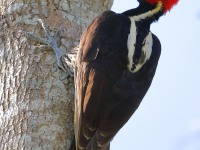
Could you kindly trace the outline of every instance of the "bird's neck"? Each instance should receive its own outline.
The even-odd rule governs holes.
[[[159,2],[157,2],[159,3],[155,5],[151,5],[146,3],[144,4],[140,4],[137,8],[129,10],[123,13],[125,15],[132,19],[130,20],[141,21],[139,20],[143,21],[147,21],[145,22],[149,24],[149,25],[153,22],[158,20],[160,16],[162,16],[164,14],[163,11],[163,6],[161,1]]]

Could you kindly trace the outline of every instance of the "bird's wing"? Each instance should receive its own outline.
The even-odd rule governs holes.
[[[87,144],[94,134],[96,130],[96,120],[97,114],[99,110],[99,103],[102,98],[102,95],[106,81],[103,74],[99,71],[97,70],[93,67],[87,64],[82,64],[79,69],[76,78],[76,98],[75,105],[76,103],[75,110],[75,129],[77,133],[76,134],[76,141],[78,144],[77,146],[81,147],[85,147],[88,145]]]
[[[122,56],[127,54],[122,49],[127,49],[127,41],[130,23],[128,19],[123,16],[117,18],[117,14],[111,11],[105,12],[94,20],[85,31],[82,36],[80,41],[79,48],[75,70],[75,87],[76,91],[75,106],[75,129],[76,145],[77,149],[82,149],[86,148],[91,140],[95,137],[99,123],[99,118],[100,118],[103,100],[107,91],[107,90],[118,77],[122,72],[125,67],[126,69],[127,60],[122,60]],[[114,38],[118,39],[117,43],[113,42],[117,40],[112,39]],[[128,25],[126,31],[125,25]],[[120,32],[116,32],[116,30],[120,30]],[[121,52],[114,53],[120,50]],[[114,71],[117,74],[113,75]],[[117,47],[113,47],[114,44]],[[108,74],[105,72],[110,72]],[[118,33],[118,35],[114,34]]]

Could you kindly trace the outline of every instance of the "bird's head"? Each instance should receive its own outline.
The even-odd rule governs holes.
[[[139,0],[137,1],[141,4],[147,4],[147,3],[151,5],[156,5],[161,4],[163,8],[163,12],[165,13],[170,10],[173,6],[177,4],[179,0]]]

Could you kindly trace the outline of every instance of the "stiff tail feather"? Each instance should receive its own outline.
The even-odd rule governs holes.
[[[76,148],[75,137],[74,135],[70,145],[69,150],[76,150]]]

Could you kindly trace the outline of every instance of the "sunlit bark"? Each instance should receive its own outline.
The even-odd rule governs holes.
[[[0,149],[4,150],[11,149],[49,149],[47,150],[65,149],[69,146],[73,131],[73,109],[74,89],[73,78],[68,78],[67,74],[61,70],[57,68],[57,65],[54,53],[51,49],[45,49],[38,43],[28,39],[18,32],[19,30],[32,31],[39,35],[44,35],[41,26],[37,23],[38,18],[43,19],[50,28],[52,32],[57,28],[64,27],[65,30],[58,42],[60,48],[64,53],[78,45],[81,33],[94,17],[103,11],[110,8],[112,4],[112,0],[49,0],[0,0]]]

